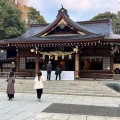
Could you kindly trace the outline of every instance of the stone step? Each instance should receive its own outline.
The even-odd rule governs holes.
[[[65,88],[51,88],[53,87],[46,88],[45,86],[44,90],[47,91],[62,91],[60,92],[65,91],[67,91],[71,92],[69,91],[82,92],[87,92],[100,93],[110,93],[108,94],[112,93],[116,93],[116,92],[112,90],[111,92],[111,89],[109,90],[110,89],[106,90],[108,89],[104,90],[99,89],[101,90],[91,89],[93,90],[85,89],[79,89]],[[15,90],[33,90],[33,87],[29,87],[19,86],[20,87],[16,86],[15,85]],[[6,90],[6,86],[1,86],[3,87],[0,87],[1,90]]]
[[[93,81],[45,81],[44,84],[44,93],[49,94],[58,94],[75,95],[85,95],[94,96],[92,95],[97,96],[113,96],[120,97],[120,95],[118,93],[102,84],[96,81],[97,82]],[[15,90],[16,94],[18,92],[35,93],[37,92],[33,89],[34,84],[33,81],[33,80],[16,80],[15,85]],[[6,90],[7,82],[3,80],[2,80],[0,84],[0,92],[5,92]]]
[[[110,90],[112,89],[109,90],[109,88],[101,91],[101,89],[97,90],[99,89],[95,90],[97,89],[86,89],[82,88],[84,89],[79,88],[81,89],[77,88],[56,88],[58,87],[55,88],[51,87],[47,88],[49,87],[46,88],[45,86],[44,90],[48,90],[49,92],[49,90],[58,91],[71,91],[82,92],[80,91],[92,92],[93,91],[97,93],[104,93],[102,92],[109,93],[111,91],[112,92],[112,93],[115,91],[111,90],[113,91]],[[27,90],[32,90],[33,89],[33,85],[32,87],[28,86],[27,87],[25,86],[16,86],[15,84],[15,90],[23,89],[24,91],[24,89]],[[2,90],[6,89],[6,86],[2,86],[3,87],[0,87],[1,90],[4,89]]]

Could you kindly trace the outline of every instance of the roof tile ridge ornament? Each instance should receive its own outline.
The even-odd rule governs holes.
[[[62,6],[61,11],[64,12],[64,9],[62,3],[61,6],[61,8]]]
[[[63,4],[61,4],[62,9],[63,8]]]
[[[61,15],[62,14],[64,14],[68,16],[69,17],[67,10],[67,9],[64,8],[62,4],[61,7],[61,8],[62,9],[58,10],[58,14],[57,17]]]
[[[70,26],[73,30],[73,28],[77,29],[76,32],[78,34],[83,35],[90,34],[94,34],[94,33],[85,28],[72,20],[73,19],[70,19],[67,13],[67,11],[62,5],[62,8],[58,11],[58,15],[56,19],[50,24],[45,28],[47,29],[45,29],[38,34],[34,36],[46,37],[44,36],[46,36],[57,27],[60,26],[61,29],[64,29],[66,25],[67,26]]]

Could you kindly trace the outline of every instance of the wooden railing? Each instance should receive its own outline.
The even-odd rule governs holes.
[[[93,80],[95,80],[96,82],[97,78],[99,78],[104,79],[104,80],[108,78],[111,79],[109,78],[113,79],[113,74],[109,74],[97,73],[93,73],[92,76],[93,76]]]
[[[28,76],[28,72],[15,72],[14,75],[16,78],[21,77],[26,78]],[[0,77],[8,78],[7,77],[9,76],[10,72],[0,72]]]
[[[104,80],[107,79],[120,80],[120,74],[111,74],[97,73],[93,73],[92,76],[93,76],[93,80],[96,81],[98,77],[99,78],[104,79]]]

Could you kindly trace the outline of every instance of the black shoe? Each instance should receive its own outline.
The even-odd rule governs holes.
[[[13,99],[11,98],[8,99],[9,101]]]

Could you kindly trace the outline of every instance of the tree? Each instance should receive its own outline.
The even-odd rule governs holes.
[[[13,1],[14,0],[1,0],[0,3],[0,39],[3,39],[14,38],[21,35],[24,31],[25,33],[25,26],[21,18],[21,12],[13,3],[12,5]]]
[[[96,20],[109,19],[116,19],[117,17],[117,15],[113,13],[109,12],[104,12],[106,13],[101,13],[95,16],[91,19],[89,20]]]
[[[113,29],[114,33],[120,34],[120,12],[119,10],[117,14],[109,12],[101,13],[95,16],[91,19],[89,20],[97,20],[108,19],[112,19],[112,21]]]
[[[120,11],[118,11],[117,16],[117,18],[113,20],[113,29],[114,33],[119,34],[120,34]]]
[[[28,16],[28,18],[29,24],[34,23],[46,23],[46,22],[43,16],[41,16],[39,11],[38,11],[34,8],[33,7],[29,7]]]

